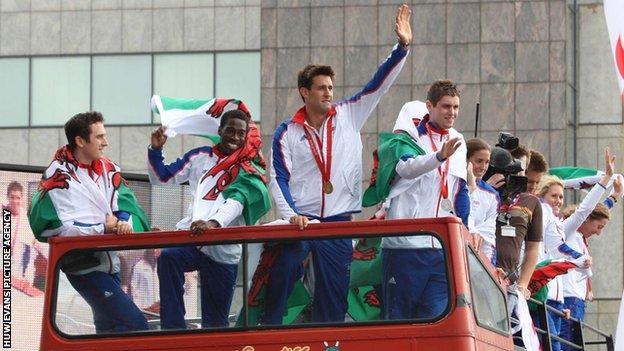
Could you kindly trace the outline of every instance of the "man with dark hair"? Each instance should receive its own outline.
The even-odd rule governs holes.
[[[78,145],[75,137],[79,137],[83,140],[88,140],[91,132],[91,126],[100,122],[103,126],[104,119],[101,113],[95,111],[91,112],[81,113],[76,115],[66,122],[64,128],[68,143],[70,149],[75,150]],[[100,134],[96,135],[101,143],[105,143],[104,148],[108,145],[106,140]]]
[[[395,176],[388,180],[389,188],[385,203],[388,219],[420,218],[458,216],[467,226],[470,209],[470,200],[466,183],[466,149],[463,136],[452,127],[459,113],[460,93],[455,84],[448,80],[438,80],[429,87],[426,103],[415,101],[406,103],[401,110],[394,127],[395,137],[388,142],[393,143],[399,137],[403,143],[393,145],[411,145],[410,148],[398,149],[400,156],[393,168]],[[408,236],[402,237],[382,238],[382,314],[385,319],[435,318],[440,315],[448,305],[449,298],[444,255],[440,243],[431,236]],[[389,144],[379,145],[379,154]]]
[[[530,150],[529,163],[526,170],[527,184],[527,192],[533,194],[537,191],[537,187],[543,175],[548,172],[548,164],[545,159],[543,154],[535,150]]]
[[[104,156],[103,151],[108,145],[102,115],[96,111],[76,114],[64,125],[68,143],[57,151],[53,160],[42,176],[38,193],[34,196],[29,221],[35,235],[41,242],[52,236],[86,236],[113,233],[120,235],[128,234],[144,225],[146,220],[131,191],[126,187],[118,166]],[[99,251],[92,254],[67,254],[61,267],[71,284],[86,301],[92,309],[96,333],[148,330],[148,325],[143,314],[121,288],[119,271],[120,263],[115,251]]]
[[[298,74],[297,81],[298,79],[298,89],[304,88],[308,90],[312,89],[314,78],[318,76],[327,76],[333,81],[335,74],[331,66],[323,65],[318,65],[312,64],[307,66],[302,70]],[[300,90],[300,96],[305,104],[305,99],[303,95]]]
[[[260,152],[261,140],[259,132],[253,123],[244,104],[240,102],[237,109],[228,111],[215,117],[220,118],[218,133],[220,140],[214,147],[204,146],[192,150],[169,165],[165,165],[162,148],[166,142],[165,128],[161,127],[152,133],[148,154],[150,183],[155,184],[182,184],[188,181],[193,199],[190,216],[177,223],[178,230],[191,230],[191,236],[199,235],[210,229],[235,226],[252,225],[271,208],[264,173],[265,165]],[[201,297],[202,327],[228,327],[228,317],[234,291],[241,250],[241,244],[164,248],[159,256],[157,267],[160,285],[161,325],[163,329],[186,329],[183,293],[184,295],[185,272],[198,271],[201,281]]]
[[[528,168],[527,167],[530,162],[530,151],[525,145],[519,144],[518,147],[510,151],[511,154],[513,158],[519,160],[521,163],[523,171],[518,175],[525,175],[524,171]]]
[[[292,118],[284,122],[276,129],[273,140],[272,157],[271,190],[279,211],[278,215],[303,229],[311,218],[323,221],[349,221],[353,213],[361,211],[362,148],[360,131],[384,94],[390,87],[402,69],[409,51],[408,47],[412,37],[409,6],[403,4],[397,11],[395,26],[398,42],[390,55],[363,89],[350,98],[338,103],[333,103],[333,70],[327,66],[307,66],[298,74],[298,90],[305,104],[299,109]],[[302,261],[312,251],[315,277],[314,300],[312,322],[343,321],[346,312],[349,275],[352,251],[351,240],[315,240],[285,245],[271,272],[267,288],[265,312],[262,320],[262,324],[281,324],[287,300],[295,283],[302,275]]]

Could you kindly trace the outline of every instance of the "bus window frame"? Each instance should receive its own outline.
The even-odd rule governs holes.
[[[466,245],[466,267],[468,271],[468,275],[470,278],[470,253],[472,253],[482,267],[484,271],[486,271],[488,275],[498,290],[502,295],[504,302],[505,309],[505,313],[507,321],[508,328],[507,332],[492,327],[482,323],[478,317],[474,302],[474,298],[475,294],[473,289],[474,285],[471,279],[469,285],[473,301],[472,302],[473,307],[472,309],[474,317],[476,324],[480,327],[491,331],[503,336],[511,336],[511,329],[509,326],[510,320],[509,316],[507,312],[507,302],[506,293],[502,289],[500,285],[496,283],[496,278],[488,267],[481,258],[479,253],[475,251],[472,245]]]
[[[455,302],[456,296],[454,287],[455,281],[452,271],[450,251],[450,243],[445,240],[444,236],[432,230],[415,230],[410,232],[405,231],[388,233],[353,233],[316,236],[312,234],[303,235],[296,237],[270,238],[230,239],[219,240],[212,238],[199,236],[197,240],[187,243],[189,235],[179,235],[190,233],[186,231],[167,231],[140,233],[143,234],[170,235],[176,238],[186,238],[181,242],[157,245],[123,244],[118,246],[113,244],[106,247],[86,247],[87,243],[95,240],[91,238],[78,238],[68,239],[79,241],[78,246],[86,246],[66,250],[55,260],[54,264],[49,264],[48,270],[53,269],[55,276],[50,304],[49,322],[52,327],[52,331],[62,338],[69,340],[99,339],[175,335],[185,335],[272,330],[281,331],[304,329],[316,329],[324,327],[356,327],[398,325],[417,325],[434,324],[449,316],[456,306]],[[412,319],[380,320],[357,322],[315,323],[307,323],[284,325],[249,326],[245,316],[245,326],[239,327],[184,329],[137,331],[119,333],[91,334],[68,334],[62,331],[56,322],[58,299],[59,280],[61,272],[59,265],[61,258],[70,253],[78,251],[87,252],[108,251],[141,250],[156,248],[180,247],[209,245],[242,244],[242,252],[240,264],[243,264],[243,256],[247,250],[247,244],[264,243],[269,241],[282,242],[297,242],[306,240],[357,239],[364,237],[399,237],[401,236],[430,236],[438,240],[444,253],[445,269],[448,300],[445,310],[437,317],[425,319]],[[247,297],[244,293],[242,312],[247,308]],[[246,229],[251,227],[232,227],[225,230]],[[243,280],[243,287],[247,282]],[[246,267],[242,267],[244,273]],[[257,228],[263,226],[253,226]]]

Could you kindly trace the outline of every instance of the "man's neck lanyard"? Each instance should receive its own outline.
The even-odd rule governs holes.
[[[326,130],[327,151],[325,160],[323,160],[322,155],[323,144],[321,139],[315,133],[315,137],[318,143],[314,143],[310,132],[305,124],[303,126],[305,137],[308,142],[310,148],[318,168],[321,174],[323,182],[322,188],[324,193],[329,194],[333,192],[333,186],[330,180],[331,173],[332,153],[332,138],[333,120],[332,116],[329,116],[327,121]]]
[[[449,171],[450,163],[450,157],[448,157],[445,162],[444,170],[443,172],[442,167],[438,166],[437,170],[440,177],[440,194],[443,199],[448,199],[448,191],[447,176]],[[426,126],[427,134],[430,140],[432,147],[433,151],[437,153],[438,149],[433,139],[430,125],[427,122]],[[449,133],[441,133],[441,135],[446,135]]]

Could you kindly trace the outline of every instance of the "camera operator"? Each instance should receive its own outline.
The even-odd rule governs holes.
[[[521,162],[513,158],[509,150],[518,148],[518,139],[509,134],[501,133],[497,146],[492,149],[490,162],[490,166],[483,179],[487,180],[497,173],[503,178],[504,184],[496,187],[501,199],[501,205],[498,212],[496,227],[497,273],[500,280],[508,284],[510,291],[518,291],[526,300],[531,296],[527,286],[536,264],[539,253],[539,245],[542,240],[542,210],[539,200],[533,195],[526,193],[527,182]],[[513,311],[517,302],[515,294],[508,294],[509,306],[509,312]],[[521,260],[523,245],[524,247],[524,256],[521,263]]]

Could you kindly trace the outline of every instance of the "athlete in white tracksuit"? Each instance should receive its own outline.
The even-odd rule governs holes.
[[[351,97],[338,103],[332,103],[333,93],[333,70],[328,66],[309,65],[298,74],[299,93],[306,104],[276,129],[273,140],[271,180],[270,187],[281,217],[303,227],[309,218],[324,221],[350,221],[352,213],[361,212],[362,178],[362,144],[360,131],[383,95],[390,87],[402,69],[409,51],[407,47],[412,38],[409,22],[409,9],[405,4],[399,8],[396,20],[396,31],[399,44],[395,45],[391,53],[364,88]],[[348,287],[352,250],[351,240],[315,240],[283,245],[282,253],[273,267],[267,287],[265,310],[262,320],[262,324],[281,324],[287,300],[296,280],[300,279],[303,273],[302,262],[310,251],[313,256],[315,285],[312,320],[316,322],[343,321],[346,312]]]
[[[397,174],[386,202],[389,206],[387,219],[458,216],[467,226],[470,209],[470,203],[466,181],[466,150],[463,138],[452,126],[457,116],[459,107],[459,93],[455,84],[449,81],[436,81],[430,88],[426,105],[429,113],[421,119],[417,108],[410,108],[422,102],[409,102],[401,110],[394,129],[407,132],[425,153],[421,155],[404,154],[395,167]],[[438,241],[429,235],[383,238],[382,243],[382,282],[383,318],[390,319],[432,318],[440,315],[448,305],[448,285],[444,261],[444,254]]]

